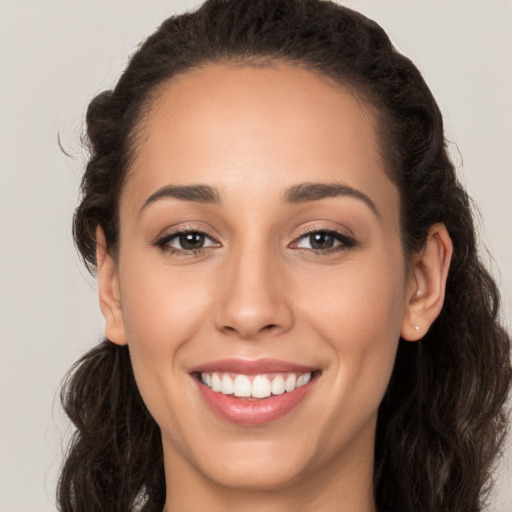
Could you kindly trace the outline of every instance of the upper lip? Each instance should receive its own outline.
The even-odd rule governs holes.
[[[208,362],[189,369],[191,373],[200,372],[223,372],[236,373],[248,375],[255,375],[267,373],[292,372],[295,373],[306,373],[318,370],[318,368],[313,367],[276,359],[266,358],[255,360],[251,360],[236,358],[229,358],[220,360]]]

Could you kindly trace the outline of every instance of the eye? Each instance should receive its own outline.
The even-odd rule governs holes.
[[[340,250],[352,247],[356,245],[355,240],[339,232],[327,230],[317,230],[305,234],[298,239],[294,244],[296,248],[310,250],[320,252],[327,252],[336,250]]]
[[[193,253],[209,247],[219,246],[219,244],[206,234],[198,231],[185,230],[187,231],[179,231],[166,235],[157,241],[156,244],[160,248],[169,250],[172,252],[184,252]]]

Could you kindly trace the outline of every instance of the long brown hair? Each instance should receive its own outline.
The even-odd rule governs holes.
[[[284,62],[317,72],[352,88],[374,108],[378,122],[381,151],[387,164],[388,175],[400,189],[402,242],[408,255],[424,246],[429,227],[438,222],[444,223],[455,246],[443,310],[426,335],[416,344],[400,341],[395,368],[379,412],[375,452],[374,489],[377,509],[396,512],[481,511],[491,480],[491,472],[506,430],[506,413],[504,405],[511,382],[510,338],[499,323],[499,295],[496,285],[478,258],[470,199],[459,182],[447,154],[441,112],[420,73],[411,61],[396,51],[381,26],[350,9],[322,0],[208,0],[197,11],[170,18],[137,50],[115,88],[93,98],[86,115],[90,157],[81,186],[82,197],[74,218],[74,240],[90,271],[95,269],[95,229],[99,224],[105,232],[109,251],[116,255],[119,223],[118,212],[119,196],[137,144],[137,129],[158,86],[180,73],[209,62],[227,60],[247,63]],[[104,341],[75,364],[61,392],[64,408],[76,428],[60,477],[58,500],[62,512],[139,510],[160,512],[165,502],[165,482],[159,429],[143,403],[133,377],[128,349]]]

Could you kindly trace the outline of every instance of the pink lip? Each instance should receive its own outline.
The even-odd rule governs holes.
[[[247,375],[255,375],[267,373],[287,372],[302,373],[312,372],[319,369],[313,367],[301,365],[285,361],[268,358],[256,360],[251,360],[232,358],[205,363],[190,369],[190,373],[201,372],[220,372],[241,373]]]
[[[317,380],[315,373],[313,378],[305,385],[292,391],[262,399],[255,399],[239,398],[214,391],[202,383],[199,378],[194,377],[200,394],[212,411],[225,420],[241,426],[258,426],[274,421],[284,416],[301,403],[314,386]],[[315,371],[317,368],[292,363],[273,359],[262,359],[253,361],[240,359],[225,359],[196,366],[190,370],[190,374],[197,374],[201,372],[221,372],[242,373],[246,375],[252,375],[282,372],[292,372],[301,374]]]

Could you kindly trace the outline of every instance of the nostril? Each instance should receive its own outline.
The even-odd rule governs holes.
[[[282,332],[287,332],[293,324],[293,314],[287,304],[281,303],[262,302],[254,301],[251,303],[235,300],[235,297],[231,297],[226,303],[220,303],[215,315],[215,324],[218,330],[227,335],[236,335],[243,339],[252,339],[262,335],[276,335]]]
[[[240,337],[244,339],[251,339],[258,336],[260,334],[265,332],[270,333],[276,331],[280,328],[278,324],[272,323],[274,324],[268,324],[258,329],[257,328],[253,329],[255,330],[238,328],[228,325],[227,325],[222,328],[223,331],[230,334],[235,333]]]

